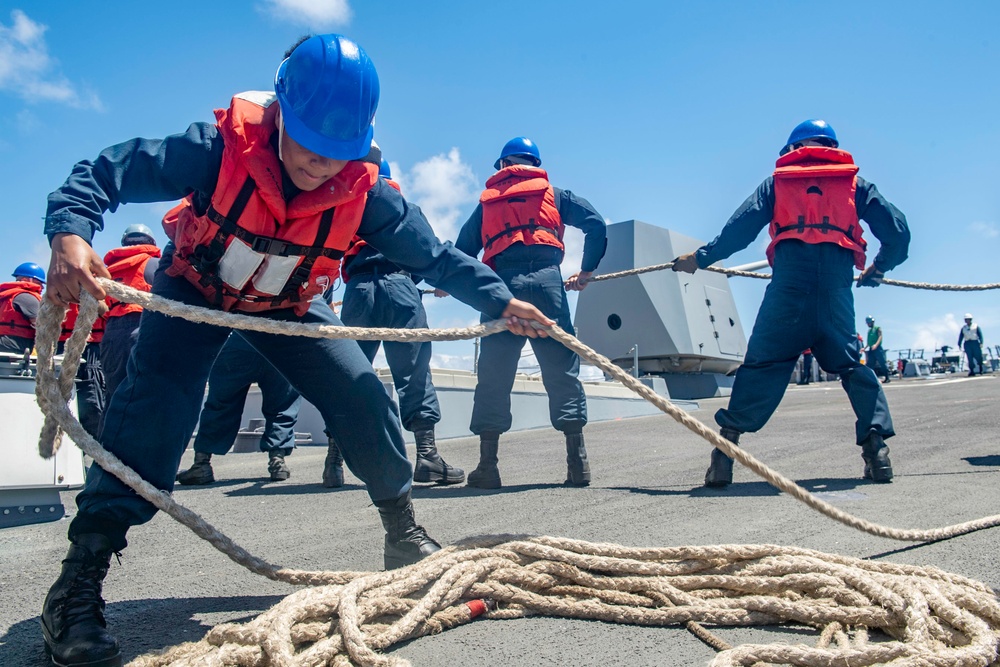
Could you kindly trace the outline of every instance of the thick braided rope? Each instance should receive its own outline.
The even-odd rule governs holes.
[[[112,473],[158,509],[165,512],[186,526],[239,564],[256,573],[275,580],[306,584],[341,583],[354,577],[354,573],[327,573],[305,572],[280,568],[254,556],[228,538],[195,513],[173,500],[171,495],[153,486],[115,456],[106,450],[87,432],[73,415],[68,406],[68,392],[64,393],[62,383],[56,380],[54,359],[55,343],[61,330],[64,310],[45,299],[42,303],[37,321],[38,380],[36,384],[36,397],[47,418],[51,418],[84,452],[95,460],[103,470]],[[73,336],[82,331],[84,343],[97,311],[97,302],[88,295],[81,300],[81,312]],[[39,443],[40,456],[49,457],[55,453],[59,442],[53,440],[49,432],[43,428]],[[59,380],[67,377],[72,381],[74,375],[70,373],[70,345],[67,346]],[[77,353],[77,361],[82,350],[82,346]]]
[[[975,285],[937,284],[930,283],[905,281],[883,278],[882,284],[922,290],[945,291],[982,291],[1000,289],[1000,283],[991,283]],[[588,282],[598,282],[669,269],[673,266],[673,262],[665,263],[593,276]],[[702,270],[711,271],[733,277],[743,277],[770,280],[772,276],[769,274],[738,270],[715,266],[710,266]]]
[[[63,405],[69,400],[90,332],[98,315],[100,304],[93,298],[80,305],[76,326],[64,346],[64,359],[57,385],[62,400],[58,402]],[[63,431],[58,422],[53,419],[47,406],[52,403],[44,403],[40,394],[38,398],[40,406],[46,414],[40,435],[39,446],[40,455],[45,459],[54,455],[61,440]],[[58,339],[62,331],[62,322],[65,317],[66,309],[58,308],[57,315],[52,318],[55,328],[54,334],[37,341],[39,359],[45,358],[54,375],[54,360]]]
[[[154,662],[150,663],[138,661],[133,664],[174,664],[178,665],[199,664],[253,665],[332,664],[396,665],[406,663],[397,659],[384,657],[374,652],[403,639],[442,630],[472,618],[471,613],[464,612],[465,607],[454,607],[455,596],[449,598],[446,594],[456,588],[456,583],[460,578],[468,579],[470,575],[463,570],[455,574],[439,574],[433,580],[438,582],[416,605],[400,603],[398,595],[390,600],[388,609],[383,603],[371,618],[381,619],[389,609],[403,607],[403,616],[392,632],[386,630],[376,636],[374,643],[368,632],[362,632],[360,624],[352,624],[352,619],[357,618],[358,611],[363,609],[354,598],[345,598],[336,605],[341,618],[340,624],[341,638],[318,641],[311,650],[318,646],[330,655],[313,655],[303,662],[293,655],[288,645],[275,638],[284,636],[280,632],[275,635],[275,628],[271,628],[266,638],[253,632],[251,642],[223,647],[218,651],[211,649],[215,655],[204,660],[193,654],[194,649],[190,643],[171,650],[172,663]],[[142,496],[186,525],[190,526],[197,534],[207,540],[235,561],[264,576],[293,583],[340,584],[332,586],[323,586],[322,589],[344,589],[356,597],[369,590],[379,590],[382,595],[384,590],[405,588],[405,582],[399,582],[397,574],[391,572],[377,575],[363,575],[356,573],[306,572],[277,568],[253,556],[234,543],[192,512],[175,503],[169,495],[152,487],[89,437],[69,411],[54,376],[54,363],[51,353],[55,348],[53,341],[57,338],[63,314],[59,309],[47,302],[40,313],[38,337],[41,341],[39,367],[39,386],[46,385],[45,389],[39,388],[39,400],[74,439],[105,469],[121,478]],[[984,664],[981,652],[969,651],[967,645],[961,654],[948,655],[940,661],[923,662],[924,649],[918,648],[900,651],[896,657],[916,656],[919,661],[906,664]],[[513,599],[513,604],[501,611],[491,613],[490,617],[501,618],[534,613],[559,614],[561,610],[550,605],[535,609]],[[607,360],[594,353],[564,332],[555,327],[548,332],[563,343],[574,343],[581,347],[578,351],[607,371],[613,371],[614,366]],[[770,647],[765,647],[757,652],[749,652],[749,647],[741,647],[733,651],[742,651],[744,656],[735,661],[719,663],[718,659],[712,664],[754,664],[760,661],[763,654],[772,664],[781,657]],[[700,628],[694,618],[682,618],[668,621],[660,615],[652,624],[686,623],[690,629],[700,630],[708,642],[719,648],[725,648],[725,643]],[[765,614],[762,619],[755,610],[751,609],[741,615],[738,624],[745,624],[749,622],[774,623],[783,617]],[[827,625],[820,642],[822,651],[835,636],[843,644],[845,635],[842,630]],[[89,328],[94,318],[85,315],[92,306],[96,315],[96,303],[90,304],[85,303],[92,300],[89,296],[84,298],[85,305],[81,309],[79,329]],[[577,618],[598,618],[587,614],[593,605],[585,604],[583,609],[577,609],[578,605],[568,612],[569,616]],[[127,300],[126,288],[109,282],[104,285],[115,297]],[[802,656],[810,656],[808,652],[796,648],[797,652],[790,664],[834,664],[825,659],[820,662],[801,662]],[[290,636],[293,621],[273,610],[263,617],[278,616],[282,627],[288,627]],[[618,614],[603,620],[616,620],[620,622],[638,622],[634,613],[623,615]],[[309,609],[315,610],[316,606],[297,602],[293,615],[298,618]],[[167,310],[179,305],[167,306],[150,302],[150,308],[155,310],[159,306]],[[277,653],[263,658],[261,651],[265,651],[272,646]],[[886,656],[883,649],[875,659],[882,663]],[[849,664],[874,664],[871,662],[856,661],[852,658]],[[996,641],[995,636],[991,644],[985,642],[995,653]],[[310,626],[314,640],[317,624],[313,622]],[[537,596],[528,595],[527,601],[537,603]],[[839,619],[833,622],[849,625],[847,620]],[[641,394],[646,394],[630,383],[626,383]],[[259,318],[248,318],[255,324],[260,324]],[[677,606],[667,599],[664,604],[671,607]],[[338,653],[336,646],[342,646],[345,653]],[[431,564],[437,561],[436,557],[424,562]],[[333,608],[328,605],[319,605],[328,611]],[[305,594],[313,595],[309,590],[291,597]],[[799,620],[795,615],[783,620]],[[206,640],[212,646],[211,632]],[[728,441],[722,440],[720,444],[725,448]],[[588,589],[587,596],[592,598],[593,592]],[[444,606],[447,600],[451,600],[451,606]],[[738,455],[733,457],[746,464]],[[454,547],[441,553],[451,553]],[[239,632],[240,637],[245,637],[247,633]],[[426,581],[418,589],[426,588]],[[711,618],[706,622],[720,622]],[[719,655],[720,659],[732,651]],[[985,589],[983,585],[977,583],[978,588]],[[379,623],[377,627],[382,628],[385,624]],[[690,424],[678,419],[690,428]],[[628,380],[632,376],[622,375]],[[805,616],[810,620],[816,616]],[[454,335],[453,330],[445,333]],[[208,314],[218,314],[210,310]],[[481,331],[472,335],[482,335]],[[418,565],[403,571],[407,572]],[[966,658],[974,662],[965,662]],[[866,621],[864,625],[872,625]]]
[[[116,299],[140,305],[146,309],[169,316],[222,327],[255,331],[266,333],[330,339],[379,340],[406,342],[439,341],[454,341],[486,336],[506,330],[506,322],[499,320],[466,328],[446,329],[419,329],[363,328],[334,325],[320,325],[297,322],[286,322],[265,318],[225,312],[204,307],[188,305],[135,289],[105,278],[96,278],[102,287]]]
[[[904,541],[931,541],[949,538],[1000,525],[1000,514],[948,526],[931,529],[905,529],[883,526],[850,514],[819,498],[724,438],[616,365],[557,326],[543,327],[552,338],[562,343],[702,438],[755,473],[773,486],[828,517],[868,534]],[[462,329],[427,330],[423,329],[404,330],[380,328],[369,329],[284,322],[229,313],[177,303],[104,279],[100,279],[105,289],[118,300],[140,303],[151,310],[211,324],[276,333],[306,335],[314,337],[372,339],[393,341],[458,340],[486,335],[504,329],[503,320]],[[91,438],[67,410],[56,413],[59,423],[82,449],[100,463],[102,468],[120,478],[149,500],[160,509],[174,502],[170,497],[144,481]],[[59,397],[52,385],[53,372],[51,361],[43,362],[40,356],[37,389],[43,409],[53,409],[53,397]],[[40,311],[38,335],[44,347],[55,349],[46,342],[52,339],[60,314],[51,306]],[[227,539],[206,523],[197,532],[215,545],[215,540]],[[274,566],[261,562],[252,562],[265,576],[276,577]],[[146,494],[130,483],[129,478],[146,486]],[[40,452],[46,452],[44,443],[40,442]],[[84,436],[83,444],[73,435]],[[85,293],[84,302],[94,300]],[[249,554],[240,553],[238,558],[247,558]],[[240,563],[236,555],[225,552]],[[112,467],[105,467],[103,459]]]
[[[129,667],[179,667],[183,665],[227,665],[245,667],[316,665],[351,665],[402,667],[410,662],[381,652],[401,642],[469,622],[475,616],[465,601],[488,599],[500,607],[483,615],[490,620],[540,615],[648,626],[706,623],[721,626],[793,624],[817,629],[818,645],[753,644],[726,648],[710,663],[714,667],[745,665],[893,665],[984,666],[996,659],[1000,632],[1000,604],[990,588],[979,582],[931,568],[868,561],[799,548],[770,545],[720,545],[701,547],[633,548],[561,538],[500,535],[467,539],[402,570],[362,575],[343,586],[320,586],[296,592],[249,623],[217,625],[201,640],[137,658]],[[886,634],[888,641],[868,642],[872,630]]]
[[[770,484],[830,518],[869,534],[904,541],[929,541],[950,538],[987,528],[1000,525],[1000,514],[937,529],[901,529],[882,526],[854,516],[820,499],[788,478],[773,470],[678,407],[627,372],[558,327],[554,326],[548,329],[549,335],[645,399],[696,434],[761,477]]]

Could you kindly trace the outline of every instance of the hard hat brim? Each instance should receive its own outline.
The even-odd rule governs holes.
[[[532,159],[535,163],[533,166],[538,167],[542,166],[539,158],[529,153],[511,153],[502,156],[495,161],[494,166],[495,170],[501,170],[501,162],[505,159],[512,157],[520,157]]]

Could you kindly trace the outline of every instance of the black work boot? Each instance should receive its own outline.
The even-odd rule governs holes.
[[[288,479],[291,475],[290,471],[285,461],[285,456],[283,450],[272,450],[268,452],[269,461],[268,464],[268,470],[271,481],[283,481]]]
[[[502,484],[498,466],[498,457],[499,433],[481,433],[480,438],[480,460],[477,468],[468,475],[467,486],[486,489],[496,489],[501,488]]]
[[[890,483],[893,477],[893,473],[889,456],[889,449],[885,444],[882,436],[875,431],[871,431],[861,445],[862,449],[862,456],[865,463],[864,478],[880,483]]]
[[[204,485],[213,483],[215,480],[210,461],[212,456],[212,453],[196,452],[193,465],[188,470],[180,472],[176,476],[176,481],[181,484],[186,485]]]
[[[565,483],[568,485],[581,487],[590,485],[591,479],[590,469],[582,433],[570,434],[565,435],[567,458],[567,478]]]
[[[113,550],[108,537],[98,532],[76,535],[62,566],[61,574],[49,591],[44,602],[41,619],[45,650],[57,667],[120,667],[123,663],[118,642],[107,630],[104,614],[105,603],[102,597],[102,583],[108,571]]]
[[[332,437],[328,437],[328,451],[325,462],[322,478],[322,485],[327,488],[338,488],[344,485],[343,456],[338,444]]]
[[[413,481],[421,483],[434,483],[442,485],[458,484],[464,482],[466,478],[464,470],[449,465],[441,457],[436,447],[434,429],[414,430],[416,446],[416,462],[414,468]]]
[[[423,558],[441,549],[440,545],[428,535],[424,528],[416,524],[410,491],[396,499],[376,502],[380,517],[386,532],[384,547],[384,565],[386,570],[397,569],[417,562]]]
[[[706,473],[704,486],[714,488],[722,488],[732,483],[733,477],[733,459],[728,456],[721,450],[717,448],[712,450],[710,466]],[[729,428],[722,428],[720,434],[735,445],[738,445],[740,432]]]

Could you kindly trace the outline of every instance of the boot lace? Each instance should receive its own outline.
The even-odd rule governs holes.
[[[104,615],[105,603],[102,596],[102,585],[110,564],[109,560],[96,555],[79,559],[66,559],[65,563],[78,563],[80,566],[66,596],[61,603],[63,620],[67,627],[92,619],[96,620],[101,626],[106,627]],[[113,552],[119,564],[121,564],[121,552]]]

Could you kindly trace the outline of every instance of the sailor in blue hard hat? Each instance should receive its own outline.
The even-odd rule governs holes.
[[[856,286],[878,287],[885,272],[905,261],[911,235],[904,215],[871,184],[860,177],[852,156],[841,148],[836,133],[827,121],[812,118],[799,124],[789,133],[773,172],[735,212],[715,240],[695,251],[673,259],[673,270],[692,273],[724,259],[749,245],[766,226],[772,239],[766,252],[774,271],[750,337],[744,362],[738,369],[728,406],[715,414],[723,437],[736,445],[743,434],[761,430],[779,405],[801,350],[809,348],[824,371],[839,375],[856,416],[854,440],[861,448],[864,478],[883,483],[892,481],[893,473],[885,441],[896,435],[885,395],[873,370],[861,363],[861,344],[856,332],[852,286],[854,269],[862,271]],[[714,449],[704,485],[722,488],[733,482],[733,460],[720,449]],[[867,244],[859,221],[864,220],[881,245],[875,258],[866,266]]]
[[[568,332],[574,332],[565,290],[583,290],[604,255],[607,240],[604,219],[587,200],[550,184],[538,146],[530,138],[519,136],[506,141],[494,166],[498,171],[488,179],[478,205],[460,231],[455,247],[475,257],[482,253],[482,261],[495,269],[513,292],[536,305]],[[482,339],[479,374],[470,426],[472,432],[480,437],[480,459],[476,469],[468,475],[468,486],[495,490],[502,486],[498,463],[499,439],[512,425],[510,392],[525,339],[503,333]],[[551,425],[564,435],[567,466],[566,484],[585,487],[591,483],[591,470],[582,432],[587,421],[587,400],[579,378],[579,358],[573,351],[551,340],[531,340],[548,395]],[[586,234],[581,269],[564,280],[560,268],[565,255],[563,236],[566,226],[576,227]]]
[[[22,354],[34,347],[35,329],[35,322],[38,316],[42,292],[45,282],[45,272],[37,263],[26,262],[17,266],[12,273],[15,280],[0,283],[0,351]]]
[[[379,157],[371,141],[380,85],[373,61],[361,46],[343,35],[327,34],[307,37],[288,52],[276,72],[273,91],[250,91],[234,95],[227,108],[215,110],[216,123],[194,123],[187,131],[158,140],[134,139],[104,150],[98,159],[78,162],[71,178],[49,196],[45,227],[53,254],[47,298],[60,306],[77,301],[82,288],[100,300],[107,296],[94,276],[109,276],[89,243],[111,205],[184,199],[164,217],[164,228],[171,240],[151,289],[153,294],[179,302],[283,322],[340,326],[340,320],[319,296],[339,274],[339,260],[355,233],[404,268],[419,268],[425,279],[493,318],[505,317],[512,332],[537,337],[529,322],[552,323],[536,307],[516,299],[492,271],[438,240],[421,212],[378,178]],[[317,408],[342,447],[348,468],[364,483],[385,527],[384,564],[390,568],[411,564],[440,547],[415,520],[410,491],[413,471],[407,456],[396,407],[356,342],[244,331],[242,336]],[[104,447],[162,491],[171,492],[181,458],[196,426],[211,365],[230,334],[229,328],[168,317],[148,310],[142,314],[138,339],[129,359],[128,375],[109,402],[101,440]],[[112,554],[125,548],[128,528],[151,520],[157,509],[95,463],[90,469],[69,529],[70,551],[42,609],[41,624],[47,651],[62,667],[120,664],[122,651],[104,621],[101,588]]]

